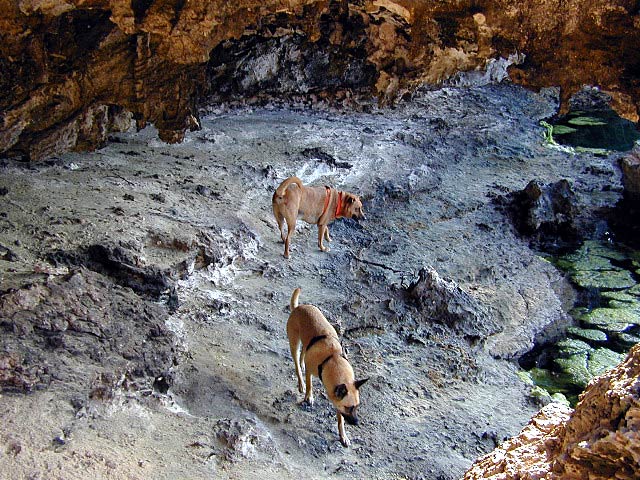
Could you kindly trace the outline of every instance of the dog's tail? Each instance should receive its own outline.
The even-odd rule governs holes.
[[[290,304],[291,311],[298,307],[298,300],[301,290],[300,288],[296,288],[293,292],[291,299]]]
[[[294,182],[299,188],[303,188],[303,184],[301,180],[297,177],[293,176],[293,177],[288,178],[282,182],[280,186],[276,190],[274,196],[278,197],[282,197],[285,193],[288,187]]]

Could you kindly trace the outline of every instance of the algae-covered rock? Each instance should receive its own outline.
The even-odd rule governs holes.
[[[610,300],[607,305],[609,308],[622,309],[627,309],[637,313],[640,315],[640,302],[637,300],[633,302],[614,300]]]
[[[588,329],[572,326],[567,329],[567,333],[572,336],[585,341],[590,342],[606,342],[608,338],[606,333],[600,330],[596,329]]]
[[[517,372],[517,376],[521,379],[521,381],[527,385],[534,385],[534,380],[533,380],[531,372],[524,370],[520,370]]]
[[[556,403],[560,403],[568,407],[572,406],[568,398],[563,393],[557,392],[553,394],[551,396],[552,401]]]
[[[594,349],[587,343],[578,339],[568,338],[560,341],[555,344],[558,350],[558,355],[562,357],[567,357],[578,354],[587,353]]]
[[[553,361],[560,373],[557,377],[558,381],[566,384],[567,386],[566,390],[557,389],[559,391],[564,391],[571,390],[571,386],[579,388],[585,388],[592,376],[588,369],[588,362],[589,352],[583,352],[564,358],[558,358]]]
[[[619,302],[636,303],[640,302],[640,299],[636,296],[630,293],[629,294],[629,290],[624,290],[620,291],[605,291],[601,292],[601,296],[605,299],[618,301]]]
[[[581,287],[610,290],[619,290],[636,286],[636,283],[631,272],[617,266],[611,261],[620,262],[630,261],[629,256],[622,252],[614,249],[610,245],[592,241],[585,241],[581,247],[574,252],[560,257],[556,262],[559,267],[571,273],[572,280]]]
[[[541,404],[549,404],[552,400],[550,393],[545,389],[541,387],[536,385],[537,386],[533,386],[529,394],[533,398],[537,400]]]
[[[629,259],[628,255],[614,248],[608,244],[596,241],[585,241],[581,247],[575,252],[566,257],[575,257],[582,258],[592,256],[597,256],[618,261],[624,261]]]
[[[575,128],[574,128],[564,125],[559,124],[557,125],[553,125],[552,128],[552,134],[555,135],[562,135],[572,133],[579,131]]]
[[[539,387],[543,388],[551,394],[556,393],[566,393],[570,391],[572,387],[567,384],[566,380],[559,375],[547,369],[537,368],[537,367],[530,370],[529,372],[534,383]]]
[[[592,288],[593,289],[618,290],[630,288],[637,285],[631,273],[626,270],[584,270],[577,271],[571,275],[571,279],[579,286],[586,289]]]
[[[556,263],[559,267],[565,270],[574,272],[588,270],[586,271],[597,270],[616,270],[610,259],[601,256],[591,255],[579,255],[571,254],[560,258]]]
[[[625,355],[613,351],[607,348],[597,348],[589,355],[587,365],[589,373],[593,376],[598,376],[619,364],[625,357]]]
[[[639,284],[632,287],[626,291],[628,293],[632,295],[639,296],[640,296],[640,284]]]
[[[590,311],[590,309],[586,307],[575,307],[568,312],[571,317],[575,319],[579,318]]]
[[[617,308],[597,308],[579,317],[579,320],[590,327],[604,330],[607,332],[623,332],[634,325],[638,325],[640,321],[640,315],[635,311],[631,309]]]
[[[630,333],[623,332],[621,333],[615,333],[611,334],[611,339],[614,347],[618,347],[620,350],[625,351],[633,347],[635,344],[640,343],[640,336]]]
[[[598,118],[594,117],[584,116],[580,116],[582,117],[577,117],[569,119],[567,123],[578,126],[603,126],[607,125],[607,123]],[[555,127],[554,130],[555,132]]]

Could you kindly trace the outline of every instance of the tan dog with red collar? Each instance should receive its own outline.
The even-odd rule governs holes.
[[[301,364],[305,365],[306,387],[305,402],[313,405],[312,375],[319,377],[325,388],[329,399],[334,405],[337,411],[338,428],[341,442],[346,448],[351,444],[345,432],[344,421],[352,425],[358,425],[357,410],[360,403],[359,394],[359,389],[368,379],[356,381],[352,367],[344,355],[335,329],[326,319],[316,306],[304,304],[298,306],[298,299],[301,289],[297,287],[293,292],[290,303],[291,311],[287,324],[287,333],[298,380],[298,387],[300,394],[305,392],[302,379]]]
[[[290,241],[294,232],[298,215],[306,222],[318,225],[318,245],[321,251],[327,252],[331,250],[322,243],[324,239],[330,242],[328,224],[337,218],[345,217],[349,218],[364,219],[363,206],[358,196],[347,192],[343,192],[327,186],[323,187],[306,187],[298,177],[290,177],[282,182],[275,192],[272,198],[272,207],[285,248],[284,254],[285,258],[289,258]],[[287,224],[287,233],[286,238],[283,229],[285,219]]]

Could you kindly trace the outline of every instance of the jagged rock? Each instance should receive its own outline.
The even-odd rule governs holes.
[[[409,294],[419,307],[421,313],[427,320],[442,323],[452,328],[472,340],[484,339],[490,335],[501,331],[501,327],[493,320],[487,309],[475,298],[463,290],[454,281],[443,279],[434,268],[424,268],[419,271],[417,280],[409,286]]]
[[[511,80],[532,88],[561,86],[561,112],[566,111],[570,97],[586,84],[596,84],[611,97],[613,109],[633,121],[638,121],[638,87],[629,74],[637,65],[640,30],[636,12],[622,0],[569,1],[551,13],[547,4],[534,1],[492,1],[477,5],[466,2],[431,2],[379,0],[374,2],[304,1],[223,2],[219,0],[195,2],[126,1],[94,2],[71,0],[8,1],[0,12],[0,62],[4,74],[0,78],[0,153],[36,160],[69,150],[94,148],[103,143],[109,131],[120,130],[134,120],[138,129],[153,122],[162,141],[181,142],[187,129],[199,129],[198,108],[211,97],[232,98],[264,92],[330,95],[347,105],[352,90],[377,97],[381,103],[389,103],[416,84],[439,84],[461,72],[487,71],[486,81],[502,80],[507,70]]]
[[[252,418],[235,418],[233,419],[222,419],[218,421],[214,427],[214,434],[219,445],[223,447],[223,454],[225,459],[230,462],[237,462],[243,459],[249,458],[262,457],[269,458],[274,462],[277,458],[277,450],[270,433],[260,422]]]
[[[543,480],[578,479],[607,480],[611,479],[630,480],[640,478],[640,463],[638,459],[640,412],[640,395],[637,386],[640,369],[640,345],[636,345],[621,364],[591,382],[573,411],[564,405],[553,403],[542,409],[522,431],[519,435],[507,441],[493,452],[478,460],[464,475],[464,480],[519,478],[525,480]]]
[[[48,255],[49,260],[55,265],[67,265],[75,267],[84,267],[111,277],[119,284],[131,288],[138,293],[154,299],[159,299],[161,295],[172,287],[171,272],[162,270],[154,266],[144,266],[139,257],[129,249],[119,245],[111,245],[95,244],[77,252],[67,252],[57,251]]]
[[[173,335],[163,323],[168,314],[162,306],[139,297],[129,289],[121,288],[100,275],[81,268],[66,276],[52,276],[42,282],[35,282],[18,289],[3,292],[0,296],[0,327],[3,338],[3,350],[0,354],[0,389],[25,391],[47,387],[52,379],[73,384],[75,388],[87,388],[94,377],[105,374],[138,378],[142,384],[151,383],[157,376],[167,376],[170,367],[177,361]]]
[[[614,230],[621,240],[636,248],[640,248],[640,208],[637,206],[640,205],[640,146],[636,146],[632,152],[626,157],[621,159],[620,164],[624,189],[623,193],[623,197],[613,213],[612,224]]]
[[[554,183],[548,184],[533,180],[523,190],[512,195],[510,208],[514,224],[520,234],[530,237],[534,243],[543,247],[550,247],[562,242],[571,243],[577,239],[577,232],[574,222],[576,214],[576,198],[571,186],[568,181],[564,179]]]
[[[623,179],[624,193],[625,197],[632,201],[640,199],[640,149],[635,149],[630,155],[624,158],[620,162],[623,174],[622,181]]]

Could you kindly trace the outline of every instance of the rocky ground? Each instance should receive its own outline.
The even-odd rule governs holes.
[[[605,233],[593,214],[619,200],[621,184],[615,156],[574,155],[545,145],[539,120],[554,114],[558,99],[552,90],[536,94],[509,85],[424,91],[394,109],[363,108],[367,113],[344,113],[291,106],[232,110],[217,107],[202,117],[202,129],[188,134],[184,143],[170,146],[159,141],[153,128],[117,135],[105,148],[89,154],[69,154],[37,165],[4,160],[0,172],[0,381],[2,385],[0,471],[7,478],[296,478],[301,477],[459,479],[473,460],[520,430],[540,407],[517,376],[517,359],[556,326],[566,323],[574,292],[559,271],[540,257],[514,229],[503,200],[532,181],[549,182],[568,179],[579,206],[582,233]],[[316,304],[337,327],[357,376],[371,379],[361,392],[360,427],[347,427],[353,445],[346,449],[339,443],[334,413],[319,384],[315,408],[301,408],[285,332],[290,294],[300,285],[301,301]],[[299,222],[290,259],[285,261],[270,206],[272,191],[285,177],[296,174],[306,183],[327,184],[362,195],[367,221],[339,220],[330,227],[333,240],[329,253],[317,251],[315,228]]]

